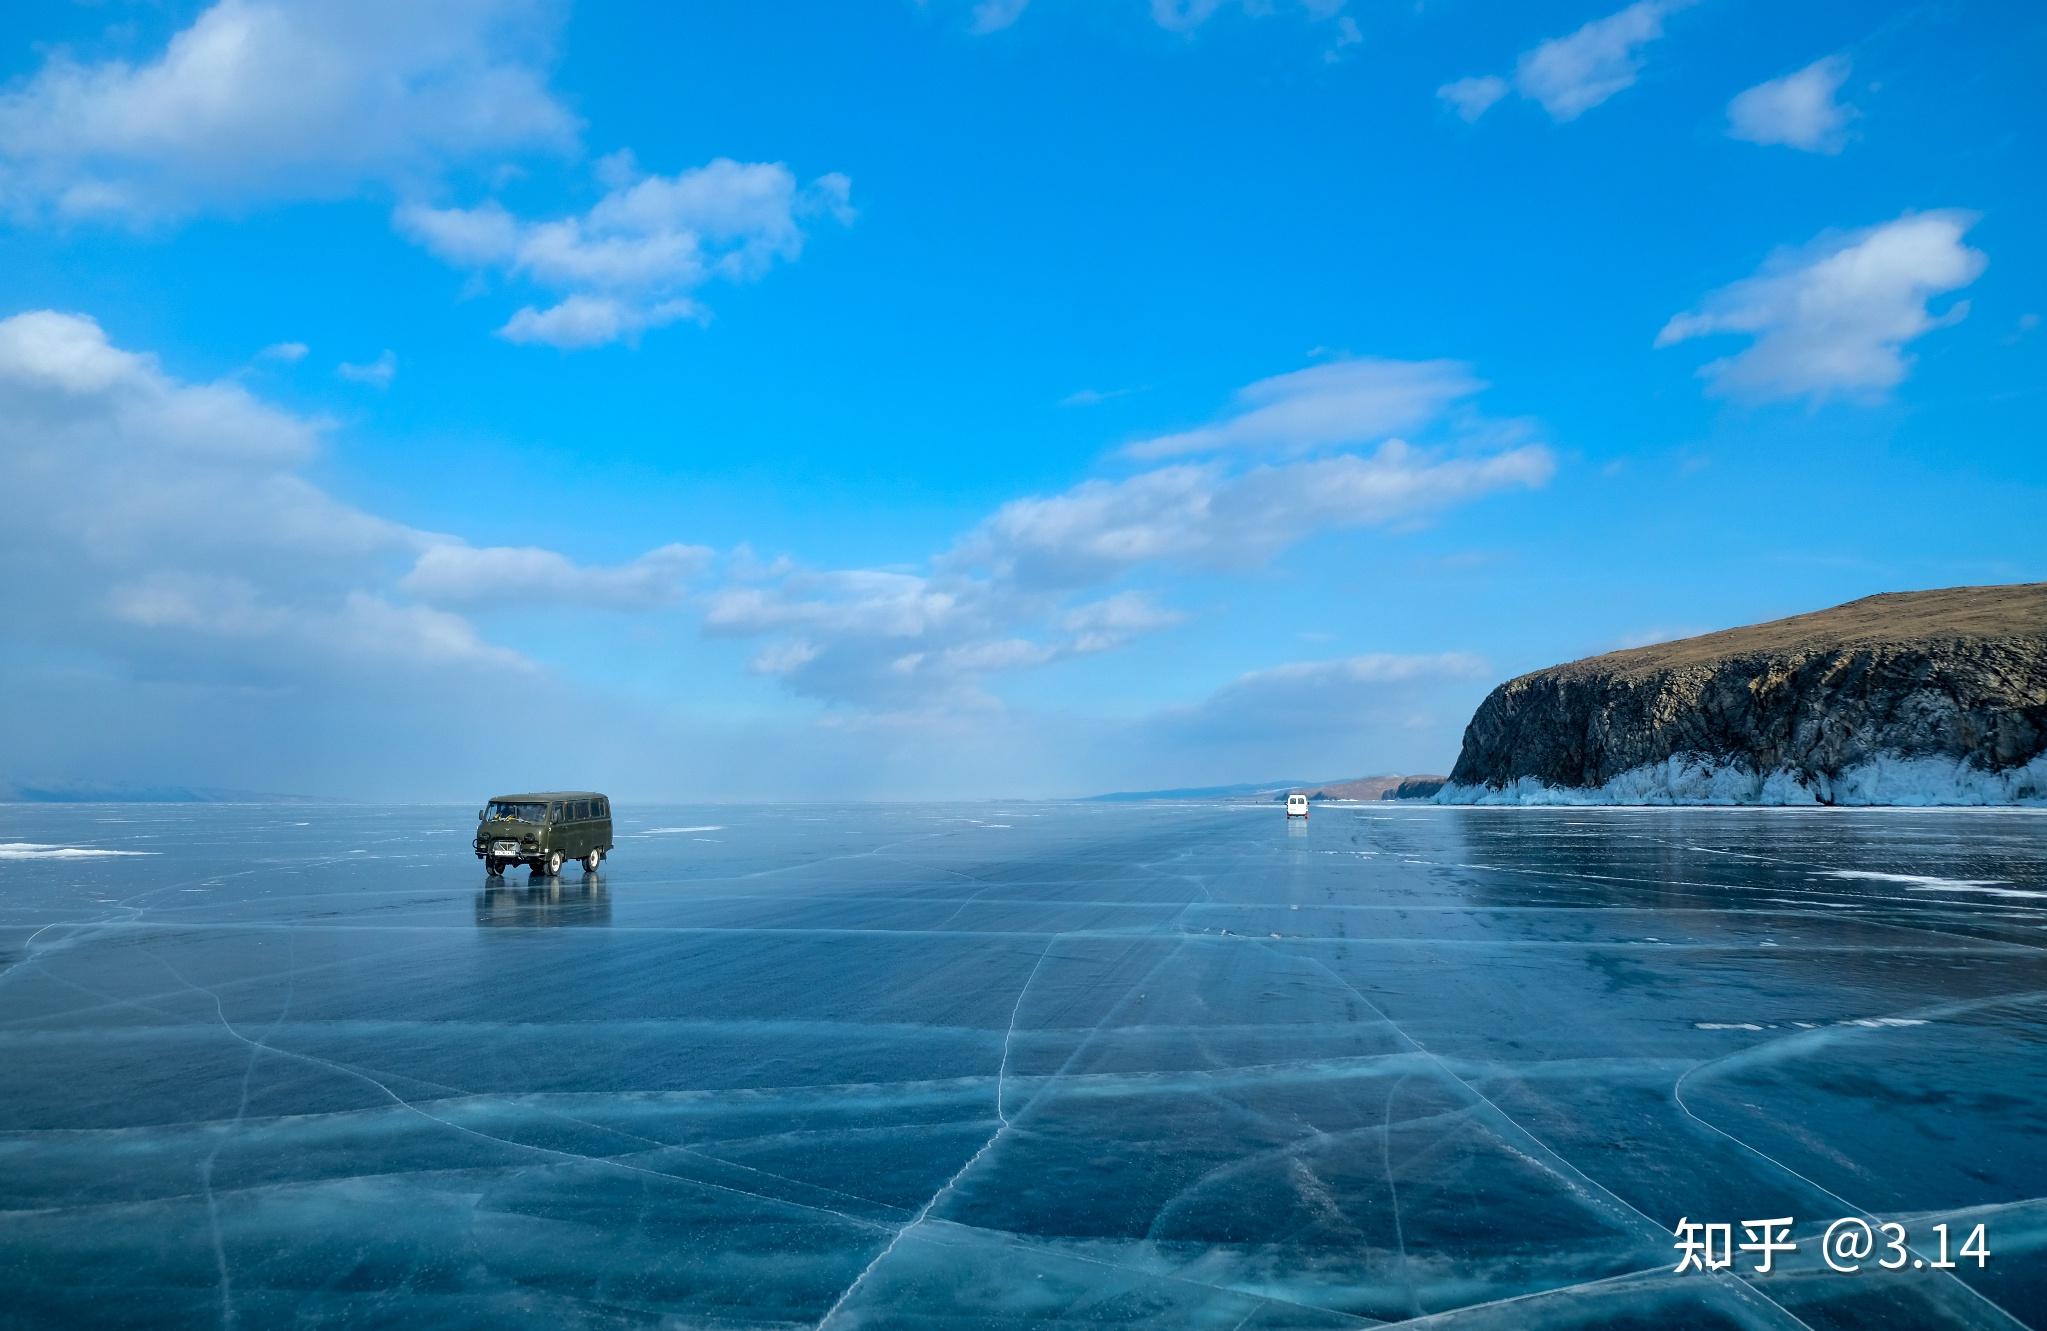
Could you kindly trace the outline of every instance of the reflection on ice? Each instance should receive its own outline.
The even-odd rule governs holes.
[[[528,887],[492,886],[475,893],[476,923],[483,927],[555,927],[611,923],[611,902],[601,875],[586,875],[579,881],[537,878]]]
[[[154,810],[130,826],[101,811],[0,808],[0,834],[33,845],[160,851],[154,859],[76,858],[9,870],[0,929],[0,1244],[11,1261],[7,1317],[31,1324],[268,1324],[285,1320],[500,1325],[1348,1327],[1418,1318],[1457,1327],[2004,1325],[2047,1322],[2047,1109],[2045,907],[1924,887],[2047,890],[2047,822],[2023,814],[1414,810],[1324,805],[1290,823],[1277,808],[1040,806],[1032,809],[657,810],[644,836],[600,874],[478,887],[474,857],[435,810],[339,810],[309,830],[264,809]],[[1987,1225],[1988,1266],[1836,1276],[1817,1263],[1817,1234],[1838,1216]],[[1772,1276],[1674,1274],[1674,1223],[1789,1215],[1805,1248]]]

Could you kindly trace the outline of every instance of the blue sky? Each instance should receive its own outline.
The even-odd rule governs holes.
[[[12,512],[2,780],[196,784],[364,797],[459,798],[522,785],[593,785],[631,798],[979,797],[1448,768],[1470,708],[1498,680],[1563,659],[1902,589],[2047,578],[2043,491],[2047,15],[2020,3],[1371,3],[1367,0],[893,0],[827,5],[574,6],[543,1],[117,3],[13,5],[0,20],[0,473]]]

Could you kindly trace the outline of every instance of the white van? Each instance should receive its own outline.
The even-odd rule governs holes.
[[[1309,816],[1309,801],[1306,794],[1298,792],[1287,794],[1286,801],[1286,813],[1289,818],[1298,817],[1305,818]]]

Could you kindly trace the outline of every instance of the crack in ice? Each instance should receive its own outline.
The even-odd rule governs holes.
[[[1013,1040],[1023,1001],[1051,949],[1052,942],[1048,941],[1017,993],[1005,1034],[996,1087],[996,1110],[1000,1125],[973,1155],[927,1199],[909,1221],[897,1229],[882,1249],[840,1294],[816,1324],[818,1331],[822,1331],[871,1274],[930,1213],[933,1208],[994,1145],[1010,1127],[1005,1104],[1006,1074]]]
[[[1724,1138],[1861,1217],[1874,1221],[1874,1213],[1841,1196],[1803,1173],[1693,1111],[1683,1097],[1683,1086],[1692,1075],[1755,1056],[1765,1048],[1780,1052],[1776,1047],[1791,1043],[1821,1043],[1825,1037],[1843,1038],[1840,1033],[1855,1027],[1836,1025],[1809,1031],[1800,1030],[1762,1042],[1747,1049],[1707,1061],[1686,1070],[1673,1084],[1671,1094],[1677,1108],[1698,1125]],[[2007,1003],[2035,1001],[2047,997],[2047,991],[2033,991],[1932,1006],[1894,1015],[1898,1019],[1929,1019]],[[1927,1269],[1935,1269],[2022,1331],[2028,1325],[1953,1271],[1928,1262]],[[1917,1255],[1909,1244],[1904,1249]]]

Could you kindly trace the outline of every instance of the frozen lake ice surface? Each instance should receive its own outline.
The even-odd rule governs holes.
[[[1320,805],[1304,826],[1273,805],[622,806],[617,851],[599,876],[489,883],[468,850],[468,808],[0,806],[0,1324],[12,1326],[1128,1327],[1321,1330],[1415,1320],[1438,1328],[2047,1326],[2047,815],[2023,811],[1489,809]],[[1794,1249],[1771,1270],[1677,1271],[1676,1225],[1787,1217]],[[1905,1227],[1910,1261],[1844,1275],[1822,1263],[1822,1231],[1842,1217]],[[1984,1229],[1989,1259],[1936,1270],[1935,1224]]]

